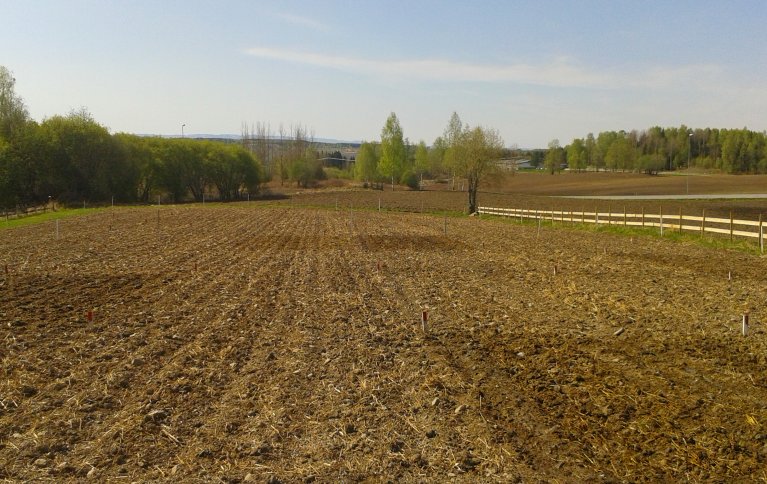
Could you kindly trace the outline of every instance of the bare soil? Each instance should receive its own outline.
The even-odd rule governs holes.
[[[565,172],[553,175],[541,172],[520,172],[513,176],[498,176],[488,179],[489,190],[530,195],[563,196],[626,195],[677,195],[690,194],[712,194],[767,193],[767,175],[730,175],[677,172],[655,176],[635,173],[605,172]]]
[[[117,209],[60,221],[60,239],[55,239],[52,222],[0,232],[0,264],[9,266],[0,280],[0,479],[66,481],[93,479],[286,482],[415,481],[506,482],[767,481],[767,285],[766,258],[655,239],[506,224],[496,221],[405,213],[286,206],[245,205]],[[747,337],[741,335],[741,315],[749,311],[751,326]],[[421,325],[422,311],[429,312],[425,333]]]

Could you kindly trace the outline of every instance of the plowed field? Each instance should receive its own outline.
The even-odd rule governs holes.
[[[461,481],[465,482],[746,481],[767,481],[767,263],[762,257],[655,239],[517,225],[465,217],[445,219],[425,214],[251,206],[119,209],[61,221],[58,239],[52,222],[0,232],[0,263],[9,268],[0,278],[0,479],[67,481],[83,479],[240,482]],[[750,310],[751,330],[741,335],[741,315]],[[424,332],[421,321],[422,310],[429,313]]]

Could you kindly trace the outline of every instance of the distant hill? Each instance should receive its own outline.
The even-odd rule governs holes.
[[[186,134],[182,137],[196,139],[214,140],[235,141],[241,140],[241,135],[229,134],[215,134],[194,133],[190,134]],[[350,141],[327,138],[315,138],[313,142],[321,144],[351,146],[359,146],[362,141]],[[147,137],[157,136],[163,138],[181,138],[181,135],[169,135],[147,134],[138,134],[138,136]],[[279,141],[280,137],[278,136],[272,136],[271,140]]]

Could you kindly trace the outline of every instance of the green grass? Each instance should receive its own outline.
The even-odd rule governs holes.
[[[698,233],[675,231],[666,227],[662,236],[658,228],[645,228],[633,226],[625,226],[616,224],[610,225],[577,222],[573,223],[557,221],[542,220],[541,229],[549,229],[554,228],[604,233],[633,237],[660,238],[671,241],[695,244],[712,249],[725,250],[733,250],[758,255],[762,254],[757,242],[736,237],[731,242],[728,237],[718,237],[702,236]],[[481,219],[488,219],[520,225],[537,226],[538,222],[534,219],[525,219],[520,222],[518,218],[483,214]]]
[[[0,220],[0,230],[7,229],[11,229],[24,226],[33,225],[53,220],[79,216],[106,210],[106,208],[79,208],[75,209],[60,209],[54,212],[49,212],[27,216],[16,219]]]

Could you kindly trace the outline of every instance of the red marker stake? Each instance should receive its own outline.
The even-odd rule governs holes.
[[[424,310],[425,311],[422,311],[421,319],[422,325],[422,331],[425,332],[426,330],[426,325],[428,318],[428,312]]]
[[[92,322],[93,320],[93,311],[89,310],[87,313],[87,318],[88,322]]]

